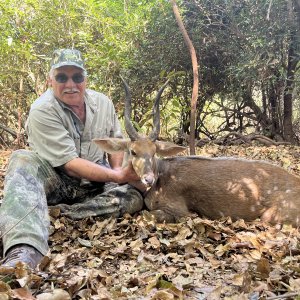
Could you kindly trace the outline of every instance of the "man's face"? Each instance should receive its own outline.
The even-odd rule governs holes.
[[[54,96],[63,102],[68,105],[81,105],[84,101],[84,95],[86,87],[86,78],[83,78],[83,70],[74,66],[63,66],[54,70],[53,76],[49,80],[50,85],[53,89]]]

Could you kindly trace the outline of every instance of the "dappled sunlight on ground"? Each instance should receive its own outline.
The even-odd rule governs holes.
[[[46,299],[46,293],[54,293],[64,299],[135,299],[213,299],[272,299],[276,296],[295,298],[300,292],[300,264],[299,231],[289,226],[278,228],[258,221],[246,223],[242,220],[234,222],[227,218],[215,221],[202,219],[196,216],[183,219],[177,224],[157,224],[148,212],[144,211],[134,216],[127,215],[119,219],[112,218],[104,220],[97,218],[90,218],[78,221],[69,220],[61,215],[59,209],[52,208],[50,212],[51,220],[50,253],[42,262],[40,271],[31,272],[21,265],[15,270],[0,269],[0,295],[7,295],[6,299]],[[212,145],[197,150],[197,154],[212,156],[234,156],[273,161],[296,175],[300,173],[300,152],[297,147],[248,147],[236,146],[224,147]],[[7,151],[2,156],[0,169],[1,191],[3,191],[3,177],[7,164]]]

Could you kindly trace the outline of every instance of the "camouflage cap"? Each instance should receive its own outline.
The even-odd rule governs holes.
[[[81,56],[81,52],[79,50],[73,49],[58,49],[53,52],[53,57],[50,64],[51,68],[51,70],[54,69],[64,66],[75,66],[85,71],[84,64],[84,62]]]

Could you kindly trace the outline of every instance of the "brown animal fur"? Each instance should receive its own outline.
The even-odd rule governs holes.
[[[149,210],[154,212],[160,220],[172,221],[181,217],[196,213],[203,217],[214,219],[229,216],[234,220],[241,219],[249,221],[259,218],[272,224],[283,223],[290,223],[295,226],[299,226],[300,218],[300,178],[293,175],[281,168],[266,162],[232,158],[208,158],[191,156],[185,157],[166,158],[158,161],[158,177],[156,183],[147,193],[145,197],[145,203]]]

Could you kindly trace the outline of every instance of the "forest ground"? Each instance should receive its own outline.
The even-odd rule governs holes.
[[[145,210],[133,216],[127,215],[118,219],[112,218],[108,219],[92,218],[74,221],[61,216],[59,210],[54,209],[50,211],[51,217],[50,240],[50,252],[43,260],[38,271],[31,271],[21,264],[15,269],[0,268],[0,299],[103,299],[159,299],[163,300],[180,299],[269,299],[300,299],[300,237],[298,229],[285,225],[281,228],[262,223],[258,220],[251,222],[238,221],[234,222],[228,218],[212,221],[195,216],[183,219],[178,224],[157,224]],[[264,147],[255,145],[227,146],[219,146],[212,144],[198,149],[197,154],[213,157],[222,156],[232,156],[271,161],[295,174],[300,175],[300,148],[293,146],[280,146]],[[3,197],[3,181],[9,156],[12,151],[0,151],[0,202]]]

